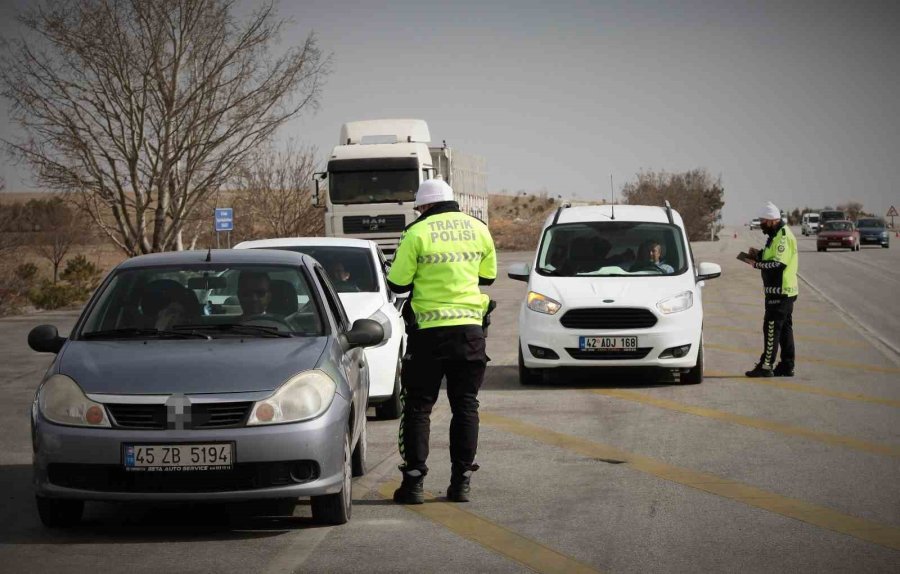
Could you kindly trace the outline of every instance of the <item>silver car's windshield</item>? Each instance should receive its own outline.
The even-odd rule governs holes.
[[[199,338],[315,336],[323,335],[323,321],[321,311],[305,274],[298,267],[253,265],[223,266],[171,266],[120,270],[107,282],[81,328],[79,336],[84,339],[167,338]]]
[[[638,275],[655,276],[681,274],[687,269],[686,250],[680,229],[675,225],[656,223],[608,221],[560,224],[548,228],[543,236],[539,252],[537,268],[539,274],[558,276],[631,276]]]

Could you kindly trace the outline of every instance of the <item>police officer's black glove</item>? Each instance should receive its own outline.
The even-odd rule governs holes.
[[[487,309],[484,315],[482,325],[485,337],[487,337],[487,331],[489,326],[491,322],[490,315],[497,305],[497,301],[490,299]]]

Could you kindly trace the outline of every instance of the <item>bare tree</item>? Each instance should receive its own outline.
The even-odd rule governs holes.
[[[849,201],[838,206],[838,209],[843,211],[850,221],[856,221],[860,215],[865,215],[862,203],[854,201]]]
[[[665,172],[648,171],[639,173],[635,182],[628,183],[623,188],[623,196],[627,204],[652,205],[662,206],[667,199],[682,216],[689,239],[693,241],[707,240],[721,228],[721,210],[724,205],[724,188],[720,178],[713,178],[705,169],[695,169],[687,172],[670,174]]]
[[[275,57],[271,52],[284,24],[269,2],[241,23],[233,16],[235,0],[50,0],[24,13],[19,20],[31,37],[8,45],[0,69],[0,91],[13,103],[12,114],[28,135],[26,140],[7,143],[13,153],[31,165],[38,181],[53,190],[76,193],[78,204],[102,231],[128,255],[182,248],[185,227],[197,210],[229,180],[247,155],[269,139],[277,128],[309,107],[316,107],[330,59],[321,52],[312,33],[301,44]]]
[[[50,262],[53,270],[53,284],[57,283],[59,276],[59,267],[72,248],[79,240],[84,230],[80,224],[76,213],[60,198],[56,197],[48,200],[33,200],[29,202],[31,211],[35,213],[36,219],[40,221],[41,230],[32,244],[32,248],[36,254]]]
[[[246,235],[268,237],[280,237],[321,235],[324,231],[324,221],[322,213],[312,205],[312,194],[313,177],[316,170],[316,149],[311,147],[297,149],[291,141],[285,150],[262,148],[251,157],[240,172],[237,195],[235,199],[237,217],[242,218],[239,222]]]

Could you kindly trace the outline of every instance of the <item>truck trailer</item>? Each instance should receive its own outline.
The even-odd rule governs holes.
[[[325,209],[325,231],[327,236],[360,238],[375,241],[388,258],[393,258],[403,229],[418,217],[413,206],[416,192],[421,181],[432,178],[441,178],[451,186],[462,211],[488,223],[488,199],[484,158],[462,153],[445,145],[432,147],[430,134],[426,121],[416,119],[382,119],[348,122],[342,125],[339,144],[333,148],[326,171],[316,174],[315,204]]]

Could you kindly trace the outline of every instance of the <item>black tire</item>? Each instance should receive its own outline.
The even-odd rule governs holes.
[[[539,369],[527,368],[524,363],[523,353],[520,344],[518,354],[518,371],[520,385],[527,386],[539,385],[543,383],[543,370]]]
[[[394,386],[392,396],[386,401],[376,405],[376,418],[379,420],[395,420],[399,418],[402,412],[402,404],[400,399],[401,387],[401,376],[402,362],[400,357],[398,357]]]
[[[816,249],[819,252],[823,252],[827,251],[827,248],[820,247]]]
[[[367,471],[367,420],[363,417],[362,429],[356,446],[352,454],[352,477],[360,477],[365,475]]]
[[[889,244],[883,244],[882,247],[886,249],[889,248]]]
[[[700,346],[698,351],[697,362],[693,368],[686,372],[679,373],[679,383],[683,385],[690,385],[702,383],[703,379],[704,364],[703,353],[703,344],[701,338]]]
[[[322,524],[339,525],[347,523],[351,517],[352,511],[352,455],[350,451],[350,434],[349,427],[344,437],[343,472],[343,485],[340,492],[333,494],[311,497],[311,508],[313,520],[318,523]]]
[[[80,522],[83,513],[84,505],[84,501],[80,500],[56,499],[36,496],[36,500],[39,516],[41,521],[46,527],[53,528],[65,528],[73,526]]]

